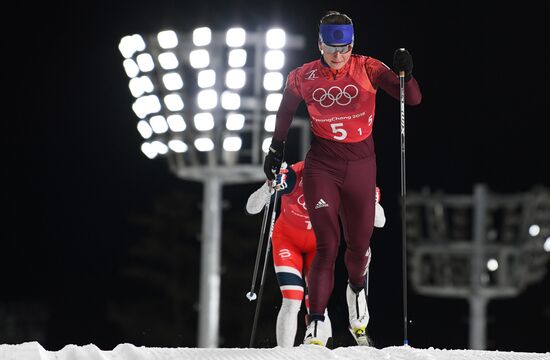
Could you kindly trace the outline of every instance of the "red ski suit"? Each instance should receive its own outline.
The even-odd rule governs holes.
[[[375,115],[375,101],[377,89],[381,88],[394,98],[399,99],[399,80],[396,74],[380,61],[370,57],[353,54],[343,68],[337,71],[329,68],[322,59],[307,63],[290,72],[277,116],[274,140],[285,141],[295,111],[301,101],[305,101],[310,118],[313,139],[305,161],[303,176],[305,202],[316,238],[316,253],[308,275],[310,314],[323,314],[333,289],[335,260],[338,252],[340,237],[339,217],[342,223],[347,248],[344,257],[350,283],[359,287],[364,285],[368,251],[374,224],[376,171],[375,149],[372,134]],[[421,102],[420,90],[415,79],[411,78],[405,86],[407,104],[414,105]]]

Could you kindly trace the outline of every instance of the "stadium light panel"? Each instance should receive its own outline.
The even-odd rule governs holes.
[[[199,27],[201,28],[196,28],[193,32],[193,44],[198,47],[205,46],[209,45],[211,43],[212,35],[211,29],[207,27]]]
[[[189,61],[192,67],[196,69],[202,69],[208,67],[210,63],[210,56],[208,51],[204,49],[197,49],[199,50],[194,50],[190,52],[189,57]]]
[[[173,151],[177,153],[183,153],[187,151],[188,149],[188,145],[182,141],[178,139],[173,139],[168,142],[168,147]]]
[[[180,95],[176,93],[171,93],[173,94],[169,94],[164,97],[164,104],[166,105],[167,109],[174,112],[182,110],[184,107],[184,103]]]
[[[221,101],[223,109],[228,110],[236,110],[240,108],[240,95],[237,93],[232,92],[228,91],[224,91],[222,94]]]
[[[169,127],[172,132],[182,132],[186,130],[186,123],[182,115],[176,114],[172,114],[167,117],[167,122]]]
[[[194,142],[195,147],[198,151],[205,152],[211,151],[214,149],[214,145],[213,141],[209,138],[197,138]]]
[[[231,137],[226,137],[223,142],[223,149],[226,151],[235,152],[233,151],[238,151],[241,149],[242,145],[242,140],[240,137],[236,136],[229,136]]]
[[[197,79],[197,83],[200,88],[209,88],[214,86],[216,81],[216,72],[212,69],[206,69],[208,70],[203,70],[198,72]]]
[[[244,67],[246,64],[247,58],[247,54],[246,50],[242,49],[234,49],[229,52],[228,57],[228,65],[233,68],[237,68]]]
[[[178,38],[176,33],[172,30],[168,30],[164,31],[158,32],[157,39],[160,47],[164,49],[170,49],[175,48],[178,44]]]
[[[270,49],[280,49],[284,47],[286,43],[286,34],[284,30],[283,29],[275,28],[276,29],[271,29],[267,31],[266,36],[266,46]]]
[[[218,99],[218,95],[216,91],[212,89],[208,89],[204,90],[200,90],[197,96],[197,101],[198,107],[202,110],[210,110],[216,107]]]
[[[284,78],[281,72],[269,72],[264,75],[263,84],[264,89],[268,91],[276,91],[280,90],[283,86],[284,82]]]
[[[126,59],[123,63],[123,66],[128,77],[132,78],[136,77],[139,73],[139,68],[137,64],[134,60],[130,59]]]
[[[240,69],[230,69],[226,74],[226,81],[225,81],[227,88],[235,90],[240,89],[244,87],[246,82],[246,74],[244,70]]]
[[[138,132],[139,132],[141,136],[145,139],[149,139],[152,136],[153,132],[152,128],[146,120],[140,120],[137,125]]]
[[[235,113],[229,113],[226,118],[226,128],[229,130],[236,131],[241,130],[244,126],[245,121],[245,117],[243,114]]]
[[[166,133],[168,130],[168,125],[165,118],[161,115],[156,115],[152,117],[151,117],[149,121],[149,122],[154,133],[161,134]]]
[[[245,44],[246,38],[246,31],[242,28],[232,28],[227,31],[226,36],[226,44],[230,47],[241,47]]]
[[[183,80],[179,74],[180,73],[174,72],[170,72],[172,73],[167,73],[163,75],[162,80],[164,85],[167,90],[172,91],[179,90],[183,88]]]
[[[152,56],[148,53],[142,53],[137,56],[136,59],[138,66],[141,72],[148,72],[153,70],[155,66],[154,67],[154,62]]]
[[[279,50],[270,50],[266,52],[264,66],[265,64],[266,69],[271,70],[281,70],[284,66],[285,60],[285,56],[283,51]]]
[[[201,113],[195,114],[193,120],[195,128],[200,131],[209,131],[213,129],[214,127],[214,119],[212,114],[208,112],[205,112]]]
[[[171,70],[175,69],[179,66],[179,62],[176,56],[173,52],[166,52],[159,54],[158,59],[160,65],[162,69],[167,70]]]

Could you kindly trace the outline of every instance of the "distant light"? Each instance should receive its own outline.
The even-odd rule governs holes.
[[[175,32],[171,30],[168,30],[164,31],[158,32],[157,39],[161,48],[166,49],[170,49],[176,47],[178,44],[178,40],[177,36]]]
[[[173,139],[168,142],[168,147],[173,151],[177,153],[183,153],[187,151],[188,150],[188,146],[182,141],[177,139]]]
[[[283,68],[285,60],[285,56],[283,52],[280,50],[270,50],[265,53],[264,63],[265,67],[269,70],[279,70]]]
[[[133,78],[137,76],[139,72],[139,68],[137,64],[134,60],[131,59],[127,59],[123,61],[123,66],[126,73],[129,78]]]
[[[147,142],[144,142],[141,146],[141,151],[150,159],[154,159],[158,154],[158,152],[157,152],[152,144]]]
[[[280,103],[282,99],[282,94],[278,93],[275,93],[267,95],[265,103],[265,107],[267,111],[277,111],[279,107]]]
[[[216,74],[214,70],[210,69],[206,70],[203,70],[198,72],[197,82],[199,87],[202,88],[208,88],[214,86],[216,81]]]
[[[197,150],[203,152],[210,151],[214,149],[214,145],[213,141],[209,138],[197,138],[194,142],[194,144]]]
[[[275,129],[276,117],[277,116],[273,114],[267,116],[264,123],[264,129],[269,132],[273,132]]]
[[[244,70],[240,69],[230,69],[226,74],[226,86],[231,89],[239,89],[243,88],[246,82],[246,74]]]
[[[229,151],[238,151],[241,149],[242,145],[242,139],[237,136],[234,136],[230,137],[224,138],[223,145],[224,150]]]
[[[240,130],[244,127],[245,120],[245,116],[242,114],[235,113],[231,113],[227,115],[226,122],[226,128],[229,130],[235,131]]]
[[[184,104],[182,99],[180,95],[176,93],[172,93],[174,94],[169,94],[164,97],[164,102],[167,108],[171,111],[179,111],[183,109],[184,108]]]
[[[153,133],[153,131],[151,127],[148,122],[144,120],[140,120],[137,125],[138,132],[139,132],[141,136],[145,139],[147,139],[151,137]]]
[[[203,27],[199,28],[196,28],[193,32],[193,42],[195,46],[205,46],[209,44],[210,44],[212,35],[211,33],[211,29],[207,27]]]
[[[247,54],[246,50],[242,49],[234,49],[229,52],[228,57],[228,65],[233,68],[238,67],[243,67],[246,63],[247,58]]]
[[[195,115],[194,116],[194,125],[197,130],[202,131],[208,131],[214,128],[214,119],[212,114],[207,112],[202,112],[204,113],[199,113]]]
[[[159,62],[162,68],[166,70],[172,70],[178,67],[179,63],[176,56],[173,52],[163,52],[165,53],[161,53],[158,57]]]
[[[268,48],[273,49],[279,49],[285,46],[286,42],[286,34],[284,30],[280,29],[276,28],[278,29],[271,29],[267,31],[266,36],[266,44]]]
[[[270,91],[275,91],[279,90],[283,87],[284,79],[282,73],[278,72],[269,72],[264,75],[263,84],[265,90]]]
[[[265,138],[262,143],[262,151],[265,153],[267,153],[271,144],[272,138],[270,137],[266,138]]]
[[[226,36],[226,44],[230,47],[241,47],[245,44],[246,36],[246,31],[242,28],[232,28],[227,31]]]
[[[166,121],[164,117],[160,115],[157,115],[150,118],[149,122],[151,126],[151,127],[155,133],[160,134],[164,133],[168,131],[168,126]]]
[[[217,106],[218,96],[216,91],[212,89],[201,90],[197,95],[197,103],[200,109],[205,110],[210,110],[216,107]]]
[[[546,252],[550,252],[550,237],[548,237],[545,241],[543,247]]]
[[[159,141],[153,141],[151,144],[158,153],[163,155],[167,153],[169,149],[168,149],[167,145]]]
[[[226,91],[222,93],[221,104],[222,102],[222,107],[227,110],[236,110],[240,108],[240,95],[229,91]]]
[[[495,259],[489,259],[487,262],[487,269],[490,271],[496,271],[498,269],[499,265],[497,260]]]
[[[171,131],[176,132],[181,132],[185,130],[187,126],[184,119],[181,115],[177,114],[174,114],[167,117],[167,122],[169,127]]]
[[[190,52],[189,57],[189,61],[192,67],[198,69],[206,68],[210,63],[210,59],[208,51],[204,49],[200,49],[198,50],[194,50]]]
[[[162,78],[163,83],[166,89],[170,91],[180,90],[183,86],[183,80],[179,74],[180,73],[174,72],[170,72],[172,73],[166,73]]]
[[[151,55],[147,53],[143,53],[139,55],[138,55],[136,59],[139,68],[141,72],[148,72],[154,69],[154,64],[153,59]]]
[[[529,227],[529,234],[533,237],[539,235],[540,231],[540,226],[536,224],[534,224]]]
[[[139,98],[133,103],[132,108],[136,115],[141,119],[145,118],[149,114],[156,113],[161,110],[161,105],[159,100],[156,95],[146,95],[148,96],[143,96]]]

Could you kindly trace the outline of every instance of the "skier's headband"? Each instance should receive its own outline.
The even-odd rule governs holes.
[[[352,24],[320,24],[319,31],[319,35],[320,39],[324,44],[329,45],[345,45],[350,44],[354,42],[354,32]]]

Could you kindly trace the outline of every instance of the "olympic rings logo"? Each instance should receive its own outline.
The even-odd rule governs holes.
[[[350,84],[345,86],[343,90],[339,86],[334,86],[328,89],[328,91],[322,88],[318,88],[314,90],[312,95],[313,99],[317,102],[324,108],[330,107],[336,103],[339,105],[344,106],[349,105],[354,98],[357,97],[359,92],[357,86]]]

